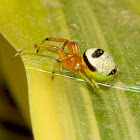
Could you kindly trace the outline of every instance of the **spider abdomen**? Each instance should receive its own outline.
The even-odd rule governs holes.
[[[109,80],[114,76],[117,71],[117,67],[114,60],[113,60],[112,56],[111,56],[106,52],[101,49],[96,48],[92,48],[87,50],[86,50],[83,55],[82,59],[82,63],[88,68],[86,72],[86,73],[88,76],[92,76],[95,80],[101,82]]]

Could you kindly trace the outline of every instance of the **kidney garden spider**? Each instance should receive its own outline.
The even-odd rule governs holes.
[[[76,72],[80,74],[82,78],[88,82],[91,85],[99,90],[99,87],[96,81],[99,82],[105,82],[113,78],[117,71],[117,67],[114,60],[113,59],[108,53],[103,51],[102,49],[94,48],[89,49],[84,52],[83,56],[80,56],[80,50],[78,44],[74,42],[72,42],[66,39],[61,39],[49,37],[44,40],[43,40],[41,44],[35,44],[36,49],[37,47],[37,52],[38,52],[40,48],[52,49],[56,51],[57,51],[58,54],[60,58],[58,61],[61,65],[64,68],[70,71],[71,72]],[[64,42],[63,50],[53,45],[47,45],[43,43],[47,41]],[[64,47],[68,47],[67,48],[68,53],[67,54],[63,52]]]

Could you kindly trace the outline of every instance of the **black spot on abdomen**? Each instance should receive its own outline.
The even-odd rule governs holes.
[[[113,69],[108,75],[109,77],[109,75],[113,75],[117,72],[117,68]]]
[[[101,49],[97,49],[91,56],[91,57],[96,58],[101,57],[99,56],[103,55],[104,51]]]

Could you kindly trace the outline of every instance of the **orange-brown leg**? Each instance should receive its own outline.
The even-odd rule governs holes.
[[[69,42],[69,45],[72,47],[73,45],[75,53],[75,54],[79,56],[80,56],[80,50],[78,44],[74,42]],[[62,45],[62,50],[64,50],[65,46],[69,47],[67,45],[68,43],[64,43],[63,47]]]
[[[42,44],[47,41],[51,41],[60,42],[70,42],[66,39],[61,39],[50,37],[48,37],[41,42]]]
[[[80,56],[80,52],[79,45],[77,43],[73,42],[70,43],[74,46],[75,54],[79,56]]]
[[[66,39],[60,39],[61,41],[60,42],[61,42],[65,40],[66,42],[63,44],[63,46],[62,46],[62,50],[64,50],[65,47],[67,47],[68,48],[68,52],[69,54],[73,54],[73,51],[70,50],[72,49],[72,45],[74,47],[74,50],[76,55],[80,56],[80,49],[79,49],[79,45],[77,43],[74,42],[70,42],[69,40],[66,40]],[[54,38],[53,38],[54,39]],[[57,40],[58,40],[58,39]],[[52,40],[51,41],[52,41]],[[54,40],[53,40],[54,41]],[[58,42],[58,41],[57,42]]]
[[[65,47],[67,47],[68,53],[69,54],[74,54],[73,48],[71,42],[67,41],[69,42],[65,42],[62,47],[62,49],[63,51]]]
[[[70,55],[65,55],[64,57],[59,59],[58,62],[65,61],[66,59],[70,59],[75,57],[75,55],[73,54],[68,54]]]
[[[51,41],[60,42],[64,42],[64,46],[66,44],[68,51],[69,54],[73,54],[73,49],[72,45],[70,41],[66,39],[61,39],[49,37],[49,38],[44,39],[41,43],[42,44],[46,42],[47,41]]]
[[[61,58],[63,58],[65,55],[63,51],[59,48],[53,45],[48,45],[40,44],[36,44],[35,47],[37,48],[37,52],[38,52],[40,48],[52,49],[56,50],[60,57]]]
[[[35,47],[37,48],[37,52],[38,52],[40,48],[52,49],[56,50],[60,57],[60,59],[63,59],[65,56],[64,52],[62,52],[64,51],[59,48],[53,45],[48,45],[40,44],[36,44]],[[52,72],[52,79],[54,79],[54,75],[55,71],[54,69]],[[58,62],[60,62],[59,59]]]

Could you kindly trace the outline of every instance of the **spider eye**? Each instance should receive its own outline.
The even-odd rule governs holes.
[[[113,75],[117,72],[117,68],[113,69],[108,75],[109,77],[109,75]]]
[[[104,52],[102,49],[98,49],[91,55],[93,58],[97,58],[101,56]]]

